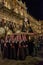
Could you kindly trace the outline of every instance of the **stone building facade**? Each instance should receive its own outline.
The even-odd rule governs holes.
[[[15,23],[16,25],[15,32],[18,32],[18,30],[20,34],[22,32],[21,29],[23,25],[24,24],[26,31],[24,32],[28,34],[29,33],[29,29],[31,26],[31,30],[32,29],[34,33],[39,34],[43,33],[43,26],[42,22],[38,21],[31,16],[31,15],[27,13],[27,8],[24,2],[23,4],[21,0],[20,1],[18,0],[0,0],[0,20],[3,19],[6,21],[4,22],[9,21],[10,23],[10,21]],[[29,23],[28,24],[28,22],[29,22]],[[20,27],[21,27],[21,28],[20,29]]]

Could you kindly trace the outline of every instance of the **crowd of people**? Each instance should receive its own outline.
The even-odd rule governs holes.
[[[15,32],[15,29],[16,27],[14,22],[7,21],[8,22],[4,21],[4,19],[2,19],[2,21],[0,21],[0,29],[1,27],[4,28],[5,31],[5,35],[3,34],[4,36],[1,37],[2,34],[0,34],[1,54],[3,58],[7,58],[7,59],[16,59],[17,60],[18,59],[24,60],[26,58],[26,56],[30,55],[31,56],[37,55],[37,51],[40,48],[40,50],[43,44],[43,35],[42,38],[41,37],[38,37],[38,35],[30,35],[30,36],[29,35],[21,34],[21,35],[15,35],[13,34]],[[26,30],[24,29],[24,25],[22,31]],[[9,32],[9,30],[12,30],[10,31],[10,35],[8,33]],[[1,32],[3,32],[3,30],[1,29]],[[12,34],[11,31],[13,32]],[[20,26],[19,28],[21,28]],[[30,30],[32,30],[29,28]],[[8,34],[8,35],[7,34]],[[41,40],[41,41],[40,41]],[[41,44],[42,43],[42,44]]]
[[[11,35],[13,36],[8,35],[4,38],[0,38],[1,48],[1,54],[3,58],[12,59],[18,60],[17,59],[23,60],[27,57],[26,56],[30,55],[33,56],[34,50],[34,42],[33,44],[34,40],[29,36],[29,39],[26,35],[22,34],[24,35]]]

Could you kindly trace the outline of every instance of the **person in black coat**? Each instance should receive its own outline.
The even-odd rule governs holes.
[[[30,55],[29,54],[28,47],[28,40],[25,41],[26,52],[26,56]]]
[[[19,45],[18,37],[16,35],[14,44],[15,46],[15,50],[16,52],[15,51],[16,55],[16,61],[18,58],[18,43]]]
[[[17,54],[18,44],[16,49],[16,43],[14,38],[14,59],[18,58],[17,57]]]
[[[25,56],[28,56],[29,53],[28,48],[28,43],[26,35],[24,35],[24,39],[25,49]]]
[[[20,59],[23,60],[25,59],[25,49],[24,51],[25,47],[23,39],[21,42],[21,48],[20,46],[21,50],[21,54],[20,57],[21,55]]]
[[[23,42],[20,34],[19,39],[19,44],[18,48],[19,52],[19,58],[20,60],[24,60],[24,54],[23,43],[22,45]]]
[[[0,39],[1,41],[0,40],[1,46],[1,50],[2,58],[4,58],[3,54],[4,50],[4,39],[2,38]]]
[[[16,41],[12,40],[11,47],[11,57],[12,59],[16,59],[16,51],[15,46],[15,42]]]
[[[29,51],[29,55],[33,56],[34,49],[34,45],[32,37],[31,39],[30,37],[28,45]]]
[[[6,58],[8,57],[8,53],[7,46],[7,39],[4,44],[3,53],[3,57]]]
[[[8,34],[6,42],[7,48],[7,58],[10,59],[10,45],[11,41],[10,40],[10,36]]]
[[[21,44],[22,48],[22,60],[24,60],[26,56],[26,49],[24,37],[22,34],[22,40]]]

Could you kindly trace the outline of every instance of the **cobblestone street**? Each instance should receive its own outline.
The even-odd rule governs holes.
[[[5,59],[5,60],[0,57],[0,65],[35,65],[38,61],[39,63],[39,60],[31,57],[25,58],[27,59],[23,61],[19,61],[18,59],[18,61]]]

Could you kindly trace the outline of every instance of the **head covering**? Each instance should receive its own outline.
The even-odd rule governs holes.
[[[22,40],[24,41],[28,40],[26,38],[26,35],[22,35]]]
[[[14,34],[11,34],[10,37],[13,42],[14,40]]]
[[[16,39],[18,42],[19,40],[19,36],[17,34]]]

